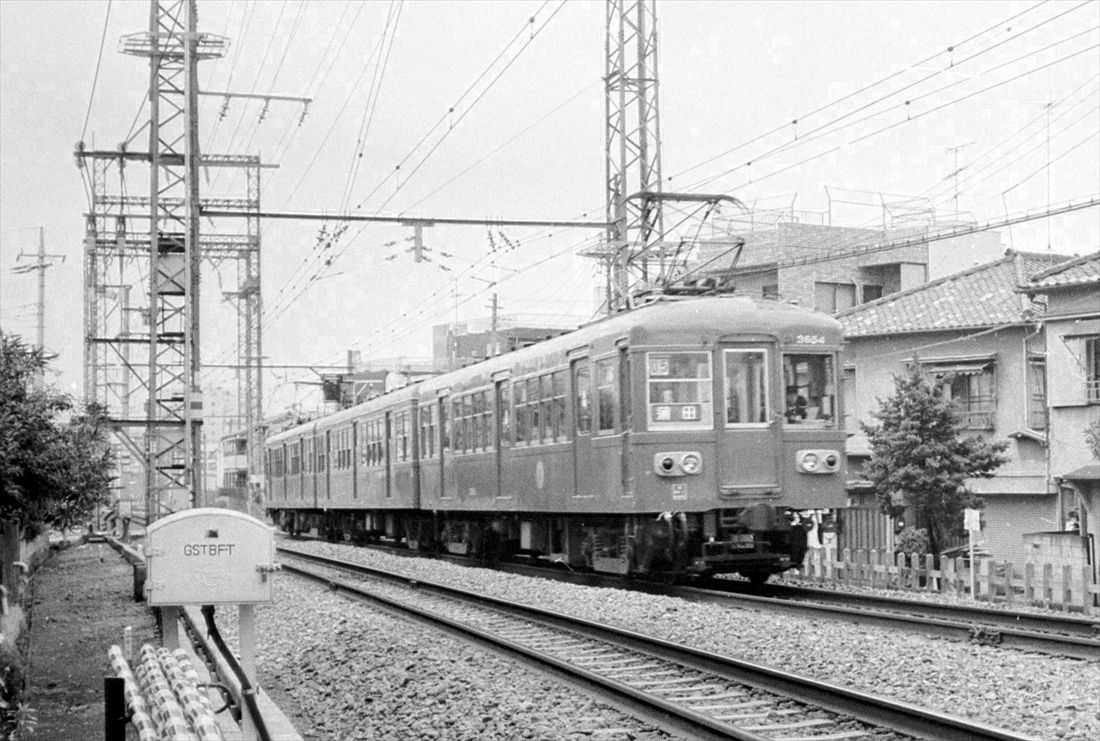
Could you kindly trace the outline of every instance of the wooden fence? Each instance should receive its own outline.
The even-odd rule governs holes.
[[[1021,571],[1010,562],[978,559],[974,594],[970,595],[970,567],[963,558],[937,560],[934,556],[845,549],[836,554],[824,549],[814,549],[808,553],[801,568],[793,572],[801,577],[820,583],[829,582],[841,585],[855,585],[911,591],[945,593],[987,602],[1030,604],[1100,616],[1100,588],[1094,580],[1092,566],[1078,566],[1027,563]]]

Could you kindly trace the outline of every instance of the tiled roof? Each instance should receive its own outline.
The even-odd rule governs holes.
[[[1056,265],[1031,276],[1029,281],[1024,284],[1023,289],[1030,293],[1058,287],[1078,286],[1096,283],[1100,285],[1100,251],[1092,254],[1082,256]]]
[[[852,308],[837,315],[848,337],[987,327],[1021,322],[1026,309],[1030,309],[1030,300],[1015,290],[1029,277],[1069,259],[1062,255],[1008,251],[1003,258]]]

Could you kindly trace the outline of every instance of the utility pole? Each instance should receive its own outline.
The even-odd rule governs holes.
[[[960,213],[959,208],[959,198],[958,177],[961,171],[958,162],[958,155],[959,151],[973,144],[973,142],[968,142],[963,144],[947,148],[946,152],[953,155],[953,160],[954,164],[951,176],[954,180],[954,209],[955,221],[958,222]]]
[[[54,260],[61,262],[65,259],[65,255],[49,254],[45,253],[44,227],[39,227],[38,250],[36,254],[29,254],[21,251],[16,260],[27,258],[36,260],[33,264],[20,266],[14,271],[19,274],[25,274],[35,270],[38,274],[37,287],[36,322],[36,345],[41,352],[45,353],[45,277],[46,269],[56,264]],[[43,385],[44,379],[41,370],[36,376],[35,383],[40,390]]]

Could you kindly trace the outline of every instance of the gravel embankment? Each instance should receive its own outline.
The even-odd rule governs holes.
[[[674,738],[557,681],[438,630],[381,611],[286,574],[276,578],[274,602],[257,607],[257,663],[262,685],[306,739],[320,741],[342,739],[399,741],[481,739],[639,739],[645,741]],[[236,610],[218,610],[216,621],[231,645],[236,643]]]
[[[644,595],[626,590],[585,587],[433,561],[392,556],[367,549],[313,542],[296,542],[293,547],[351,559],[414,576],[615,625],[744,660],[785,668],[797,668],[802,674],[935,709],[1040,738],[1079,741],[1100,738],[1100,663],[1066,659],[958,642],[839,621],[779,615],[760,610],[687,603],[674,598]],[[381,631],[360,622],[367,611],[349,610],[347,602],[330,595],[301,604],[305,589],[286,576],[279,578],[280,590],[289,589],[272,608],[261,608],[261,666],[264,674],[295,689],[304,708],[310,708],[315,694],[327,709],[343,708],[358,692],[349,693],[342,681],[327,678],[353,658],[353,644],[367,652],[355,658],[371,667],[355,672],[362,680],[377,672],[379,704],[415,707],[406,714],[420,723],[433,716],[424,709],[462,698],[461,708],[441,711],[441,718],[456,723],[504,723],[516,715],[519,702],[557,699],[557,722],[553,703],[524,711],[546,719],[552,735],[513,735],[519,726],[498,726],[488,733],[517,738],[566,738],[572,733],[560,720],[588,714],[526,672],[505,679],[489,665],[511,666],[459,643],[423,645],[423,633],[402,622]],[[436,730],[440,738],[466,737],[432,721],[406,737],[421,738],[426,727]],[[429,689],[414,689],[408,699],[393,688],[426,676]],[[493,681],[483,697],[501,704],[486,707],[469,698],[491,677]],[[326,645],[336,628],[349,643]],[[491,708],[468,715],[467,707]],[[515,692],[501,695],[501,687],[511,687]]]

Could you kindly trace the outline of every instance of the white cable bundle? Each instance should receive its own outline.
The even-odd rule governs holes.
[[[222,741],[222,734],[208,706],[203,703],[203,694],[196,688],[195,683],[189,680],[180,666],[175,656],[165,648],[160,648],[155,652],[161,668],[183,709],[185,716],[198,736],[199,741]]]
[[[160,738],[175,741],[198,741],[197,737],[191,729],[184,712],[172,690],[171,686],[160,666],[156,650],[148,644],[141,647],[140,658],[136,671],[144,692],[152,708],[152,715],[157,724]]]
[[[172,653],[174,658],[188,680],[190,682],[197,687],[200,682],[200,677],[189,656],[183,649],[177,648]],[[200,691],[199,696],[204,705],[207,709],[212,711],[211,704],[207,693]]]
[[[124,679],[124,693],[126,704],[130,711],[130,722],[138,732],[139,741],[159,741],[160,737],[155,724],[149,715],[145,701],[140,688],[121,649],[118,645],[111,645],[108,651],[109,661],[117,677]]]

